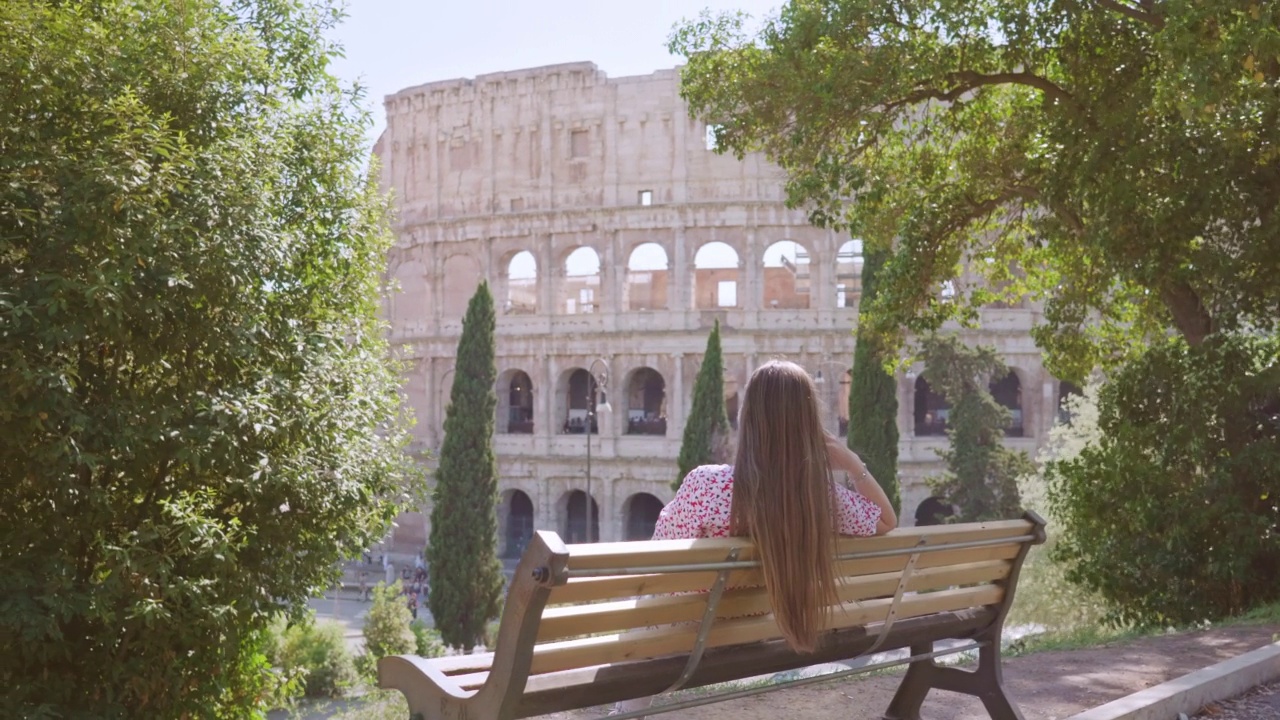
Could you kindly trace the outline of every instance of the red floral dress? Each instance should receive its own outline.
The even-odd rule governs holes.
[[[674,499],[664,507],[655,526],[653,540],[729,537],[731,503],[733,486],[733,467],[728,465],[703,465],[689,472]],[[854,490],[832,483],[833,505],[839,534],[851,536],[870,536],[875,534],[877,524],[881,516],[881,509],[869,499]]]

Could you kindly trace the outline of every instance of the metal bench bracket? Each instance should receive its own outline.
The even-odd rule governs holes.
[[[733,568],[727,567],[720,570],[710,591],[695,641],[683,671],[675,683],[662,692],[670,693],[680,689],[685,685],[695,672],[704,652],[709,632],[714,622],[718,605],[724,591],[728,576]],[[733,562],[737,560],[740,549],[735,547],[730,550],[726,558],[726,562]]]
[[[858,657],[870,656],[880,647],[887,638],[896,620],[899,607],[909,581],[913,574],[915,567],[920,556],[920,551],[928,542],[922,537],[916,546],[916,551],[909,556],[904,567],[885,621],[875,642]]]

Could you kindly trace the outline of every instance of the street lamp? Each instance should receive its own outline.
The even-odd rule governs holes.
[[[586,501],[585,505],[586,525],[586,541],[589,543],[594,541],[592,537],[593,518],[592,510],[594,502],[591,492],[592,473],[591,468],[591,437],[597,425],[596,419],[599,413],[611,413],[612,409],[607,399],[607,388],[609,376],[608,363],[601,358],[595,358],[588,368],[590,381],[588,387],[586,440],[587,444],[586,465]],[[597,389],[600,393],[599,405],[596,401]],[[596,371],[597,364],[601,367],[598,375]],[[598,509],[596,516],[598,522]]]

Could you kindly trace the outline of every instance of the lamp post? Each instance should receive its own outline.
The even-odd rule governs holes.
[[[600,412],[609,413],[613,410],[607,401],[607,388],[609,376],[608,363],[601,358],[594,358],[588,369],[589,376],[586,436],[587,445],[586,462],[586,500],[585,504],[586,526],[586,542],[593,542],[592,531],[593,524],[592,517],[593,497],[591,493],[592,474],[591,469],[591,450],[593,429],[596,429],[596,418]],[[597,407],[596,400],[597,389],[600,393],[600,401]],[[601,369],[598,376],[596,370],[597,363]]]

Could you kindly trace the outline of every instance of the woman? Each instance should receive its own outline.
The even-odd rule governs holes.
[[[748,384],[741,409],[735,465],[703,465],[689,472],[675,498],[660,513],[653,539],[669,539],[746,536],[754,540],[775,618],[788,645],[797,652],[813,652],[825,626],[836,591],[834,552],[837,535],[866,536],[888,532],[897,526],[897,518],[889,500],[856,454],[822,428],[814,383],[803,369],[791,362],[772,361],[755,370]],[[618,704],[613,713],[629,712],[647,708],[650,698]],[[832,470],[845,470],[853,480],[854,491],[832,481]]]

